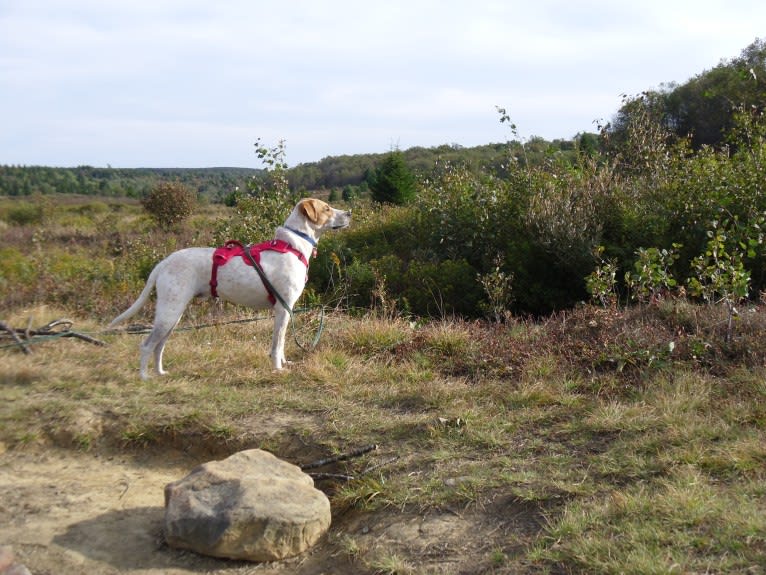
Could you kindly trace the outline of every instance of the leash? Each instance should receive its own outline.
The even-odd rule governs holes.
[[[265,272],[252,255],[250,249],[251,246],[245,246],[244,253],[248,260],[255,269],[268,292],[277,300],[288,313],[290,318],[290,323],[292,327],[294,341],[299,348],[304,351],[313,351],[319,343],[324,326],[324,305],[320,310],[320,323],[316,334],[311,344],[308,348],[302,345],[298,340],[295,322],[294,313],[292,309],[267,278]]]

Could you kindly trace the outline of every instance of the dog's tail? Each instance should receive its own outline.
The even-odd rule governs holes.
[[[135,302],[124,312],[111,321],[107,328],[112,328],[123,321],[135,315],[147,302],[156,283],[156,280],[161,266],[157,265],[152,271],[149,276],[145,286],[141,293]]]

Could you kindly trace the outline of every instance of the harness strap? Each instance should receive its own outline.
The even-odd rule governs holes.
[[[211,278],[210,282],[211,294],[213,298],[218,298],[217,289],[217,272],[219,267],[226,264],[232,257],[245,250],[241,242],[234,240],[228,240],[223,247],[217,248],[213,255],[213,261],[211,273]]]
[[[277,299],[284,308],[290,317],[295,342],[298,347],[305,351],[313,350],[319,342],[324,325],[324,308],[322,308],[320,319],[320,326],[309,349],[298,341],[294,319],[294,312],[269,281],[260,265],[260,252],[265,251],[276,251],[282,253],[292,253],[307,267],[306,281],[308,281],[308,269],[309,263],[306,257],[287,242],[280,240],[275,240],[245,247],[239,241],[229,240],[224,246],[216,249],[214,253],[210,284],[212,297],[217,297],[217,268],[226,264],[232,257],[241,256],[245,263],[254,267],[267,291],[269,299],[272,305],[276,305]],[[313,254],[316,258],[316,247]]]
[[[293,253],[308,269],[309,263],[304,255],[287,242],[275,239],[270,241],[244,247],[240,242],[233,240],[227,241],[224,246],[216,249],[213,255],[213,260],[210,284],[212,297],[217,298],[217,272],[219,267],[226,264],[230,259],[236,256],[241,256],[246,263],[253,266],[258,272],[269,295],[269,300],[274,306],[278,299],[286,309],[290,311],[266,277],[260,265],[260,254],[264,251],[275,251],[279,253]],[[306,275],[306,282],[309,276]]]
[[[319,342],[324,324],[324,308],[322,308],[320,319],[320,326],[310,348],[307,348],[298,341],[295,325],[295,319],[293,310],[270,283],[258,261],[253,256],[250,249],[245,249],[243,258],[248,259],[259,275],[265,288],[269,293],[269,299],[272,300],[272,305],[275,305],[274,298],[278,299],[280,303],[287,312],[290,318],[290,323],[292,327],[294,340],[297,346],[305,351],[313,350]],[[305,262],[305,257],[300,259]],[[256,251],[256,256],[260,253]]]
[[[249,249],[245,248],[243,257],[251,265],[252,265],[258,274],[268,294],[268,298],[273,307],[275,305],[278,298],[283,307],[292,315],[292,310],[285,302],[281,296],[272,285],[267,278],[264,271],[260,265],[260,250],[254,251],[250,245]]]

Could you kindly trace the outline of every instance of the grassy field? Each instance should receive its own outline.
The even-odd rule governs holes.
[[[39,325],[67,316],[78,330],[105,341],[104,348],[71,338],[33,344],[29,356],[6,344],[0,351],[0,439],[9,453],[60,447],[75,451],[131,454],[183,450],[201,461],[258,446],[299,465],[375,443],[379,449],[321,471],[349,477],[316,481],[333,502],[333,527],[325,543],[335,562],[359,573],[766,573],[766,358],[764,309],[755,305],[740,310],[732,341],[726,342],[724,312],[675,299],[625,311],[585,306],[537,321],[512,318],[502,324],[446,318],[428,323],[370,313],[362,317],[328,311],[319,347],[306,353],[290,342],[287,355],[296,362],[286,373],[272,373],[268,359],[271,321],[242,308],[208,304],[192,308],[165,351],[167,377],[141,381],[137,372],[139,334],[102,331],[110,318],[130,299],[127,288],[116,303],[96,294],[90,311],[26,302],[6,290],[0,320],[11,326]],[[413,546],[370,544],[358,525],[373,531],[401,516],[416,518],[455,517],[466,523],[461,548],[436,532],[427,552]],[[298,316],[298,340],[307,342],[319,319],[314,311]],[[5,251],[16,245],[10,239],[34,233],[7,227]],[[85,257],[71,246],[67,257]],[[150,309],[138,321],[151,322]]]

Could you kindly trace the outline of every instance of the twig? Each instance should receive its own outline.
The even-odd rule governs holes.
[[[32,353],[26,344],[33,343],[34,337],[47,338],[70,337],[78,338],[89,343],[101,346],[107,345],[104,342],[93,337],[82,333],[72,331],[71,328],[73,324],[72,320],[64,319],[55,320],[37,329],[32,329],[32,320],[30,317],[25,328],[12,328],[4,322],[0,322],[0,328],[9,334],[16,344],[21,347],[25,354]]]
[[[365,475],[375,470],[390,464],[398,460],[400,456],[395,456],[376,464],[368,467],[361,472],[360,475]]]
[[[331,457],[326,458],[307,464],[301,466],[301,470],[305,471],[305,470],[318,468],[329,464],[347,460],[353,458],[358,457],[375,450],[379,447],[375,444],[371,444],[346,453]]]
[[[69,331],[61,333],[61,337],[72,337],[100,346],[105,346],[106,343],[91,336],[76,332]]]
[[[50,322],[44,326],[38,329],[38,331],[43,332],[50,332],[54,328],[62,325],[67,326],[61,331],[69,331],[74,323],[72,320],[64,319],[58,319]]]
[[[53,321],[33,332],[34,335],[69,337],[74,337],[93,344],[101,346],[107,345],[102,341],[85,334],[72,331],[71,328],[74,322],[65,318]],[[60,326],[65,326],[62,330],[53,331],[52,329]]]
[[[8,333],[14,341],[22,350],[26,354],[30,354],[31,351],[18,336],[16,333],[16,331],[11,328],[4,322],[0,322],[0,328]]]
[[[357,479],[373,471],[398,460],[399,456],[395,456],[377,464],[368,467],[356,475],[331,473],[309,473],[307,474],[316,480],[337,480],[349,482]]]
[[[346,481],[352,481],[356,478],[351,475],[340,474],[326,473],[309,473],[308,475],[317,480],[327,480],[332,479]]]
[[[336,480],[348,482],[353,481],[373,471],[400,459],[397,455],[384,461],[367,467],[361,472],[355,475],[342,473],[326,473],[322,472],[316,473],[307,473],[315,480]],[[377,444],[371,444],[346,453],[318,460],[314,462],[301,466],[302,471],[318,468],[323,466],[361,456],[365,454],[378,449]]]

